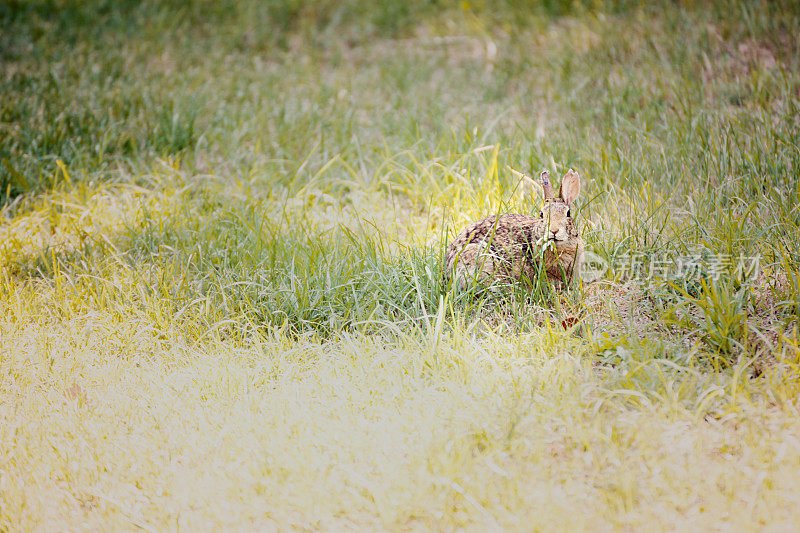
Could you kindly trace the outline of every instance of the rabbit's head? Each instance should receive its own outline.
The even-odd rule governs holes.
[[[549,178],[549,173],[546,169],[540,174],[544,195],[544,205],[540,216],[547,222],[546,229],[544,236],[547,240],[553,240],[557,247],[569,247],[570,243],[574,244],[578,235],[577,228],[572,217],[571,205],[578,196],[580,191],[580,178],[577,172],[570,169],[563,178],[560,185],[558,196],[556,197]]]

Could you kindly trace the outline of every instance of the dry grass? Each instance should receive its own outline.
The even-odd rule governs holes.
[[[293,342],[279,336],[259,338],[247,345],[212,339],[197,348],[155,335],[143,324],[119,323],[100,315],[42,328],[3,323],[3,447],[8,451],[0,461],[5,525],[35,524],[39,529],[265,529],[289,527],[300,529],[547,529],[662,529],[788,528],[797,521],[800,425],[791,403],[778,407],[764,398],[751,397],[745,385],[724,377],[693,377],[694,406],[680,400],[682,382],[663,382],[663,396],[648,399],[637,391],[610,388],[617,379],[591,368],[580,341],[563,339],[555,345],[545,330],[511,339],[495,336],[448,336],[436,342],[427,338],[344,335],[325,344],[305,339]],[[710,404],[728,413],[717,419],[702,414]]]

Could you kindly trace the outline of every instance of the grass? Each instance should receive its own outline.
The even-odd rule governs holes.
[[[33,0],[0,5],[0,440],[0,529],[485,529],[789,529],[797,520],[800,270],[800,113],[800,10],[794,1],[638,5],[632,2],[268,2],[84,2]],[[497,212],[539,213],[539,202],[520,199],[519,171],[578,169],[585,183],[576,211],[589,251],[611,269],[573,291],[487,297],[451,292],[443,281],[442,258],[448,239],[469,222]],[[692,260],[698,276],[675,277],[675,265]],[[758,258],[759,270],[739,269],[739,258]]]

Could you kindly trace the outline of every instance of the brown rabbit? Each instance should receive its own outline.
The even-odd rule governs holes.
[[[463,289],[467,287],[474,281],[484,284],[494,281],[520,281],[531,286],[543,266],[550,281],[558,285],[564,280],[571,285],[579,276],[584,247],[583,241],[571,213],[570,206],[579,195],[580,187],[580,176],[570,169],[562,179],[557,198],[549,179],[549,172],[545,170],[540,175],[544,192],[544,205],[539,217],[515,213],[489,217],[473,223],[460,232],[447,249],[445,276],[453,276],[454,284]]]

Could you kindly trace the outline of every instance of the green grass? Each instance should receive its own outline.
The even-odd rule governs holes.
[[[0,529],[413,529],[589,529],[786,528],[797,522],[800,271],[800,6],[795,2],[454,2],[205,2],[28,0],[0,4],[0,438]],[[576,211],[589,251],[613,266],[601,279],[565,293],[459,294],[445,286],[441,262],[449,238],[471,221],[499,212],[539,213],[539,202],[520,199],[519,172],[579,170],[584,184]],[[633,256],[650,265],[694,258],[700,266],[696,278],[628,276],[621,266]],[[759,271],[737,270],[738,258],[759,258]]]

